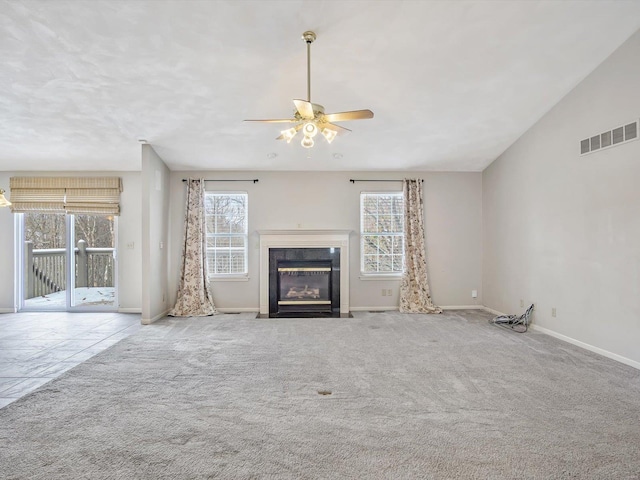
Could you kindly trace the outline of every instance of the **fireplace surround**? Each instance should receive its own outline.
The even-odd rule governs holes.
[[[349,231],[339,230],[281,230],[277,231],[259,231],[260,239],[260,317],[313,316],[349,316]]]

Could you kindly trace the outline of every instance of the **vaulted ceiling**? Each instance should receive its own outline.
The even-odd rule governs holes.
[[[640,1],[336,1],[264,0],[256,1],[100,0],[0,1],[0,170],[140,170],[140,138],[148,141],[172,169],[289,170],[422,170],[481,171],[640,27]],[[275,140],[284,126],[242,122],[249,118],[287,118],[293,114],[293,98],[306,99],[306,47],[300,35],[308,29],[318,34],[311,53],[311,99],[331,112],[369,108],[376,114],[373,119],[341,123],[353,131],[328,145],[320,138],[312,150]]]

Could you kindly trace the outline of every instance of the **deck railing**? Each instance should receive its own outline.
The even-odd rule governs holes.
[[[34,249],[32,242],[26,241],[25,246],[25,281],[24,290],[26,299],[66,290],[66,249],[62,248],[50,249]],[[86,246],[86,241],[80,240],[74,249],[75,259],[75,287],[114,287],[114,248],[94,248]]]

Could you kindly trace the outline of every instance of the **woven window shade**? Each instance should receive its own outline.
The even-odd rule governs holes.
[[[25,212],[41,212],[54,213],[119,215],[120,209],[119,205],[122,183],[120,177],[11,177],[10,183],[12,211],[16,213]]]

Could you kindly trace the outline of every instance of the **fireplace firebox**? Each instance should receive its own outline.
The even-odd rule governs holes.
[[[269,317],[340,317],[340,248],[276,248],[269,250]]]

